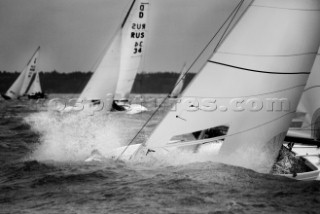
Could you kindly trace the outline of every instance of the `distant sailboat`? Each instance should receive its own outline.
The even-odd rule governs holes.
[[[42,91],[40,81],[39,72],[37,71],[35,75],[34,73],[34,79],[32,83],[27,92],[28,98],[31,99],[37,99],[46,98],[46,96]]]
[[[28,94],[28,91],[30,87],[30,83],[34,74],[36,71],[36,64],[39,57],[39,55],[40,47],[38,47],[34,54],[33,54],[31,58],[24,69],[19,76],[7,91],[5,94],[1,94],[4,99],[15,99],[19,98]]]
[[[176,83],[173,89],[173,90],[170,95],[171,98],[177,98],[180,94],[182,91],[184,85],[186,73],[188,70],[186,68],[186,64],[184,64],[181,71]]]
[[[320,90],[320,47],[312,68],[311,73],[308,79],[307,84],[305,87],[298,106],[298,113],[302,114],[298,120],[293,121],[299,124],[294,127],[290,127],[290,128],[284,140],[291,143],[287,145],[298,156],[301,156],[304,161],[309,165],[317,166],[317,170],[312,171],[307,173],[299,173],[294,177],[297,179],[301,179],[312,176],[316,171],[319,176],[320,168],[319,162],[320,158],[320,150],[318,149],[320,145]]]
[[[134,153],[135,157],[141,153],[147,154],[165,150],[170,147],[199,145],[225,139],[218,154],[235,160],[234,164],[240,164],[249,163],[245,167],[252,168],[263,167],[268,171],[272,166],[277,156],[311,69],[320,41],[320,6],[317,0],[254,0],[235,26],[230,32],[217,50],[207,61],[201,70],[184,91],[173,109],[163,119],[146,142]],[[179,140],[181,136],[218,128],[227,127],[226,134],[191,141]],[[126,155],[124,150],[120,155]],[[261,158],[262,155],[269,158]]]
[[[296,128],[290,128],[287,136],[294,138],[294,137],[298,138],[302,138],[316,140],[320,140],[320,47],[313,65],[311,73],[309,77],[303,93],[300,100],[298,107],[298,111],[304,114],[300,119],[300,126]]]
[[[78,102],[87,101],[92,102],[102,102],[104,106],[103,107],[106,111],[110,111],[113,107],[125,110],[125,108],[117,105],[114,100],[127,102],[136,75],[141,66],[141,60],[145,50],[146,24],[148,14],[147,13],[149,5],[149,0],[134,0],[131,5],[121,25],[113,38],[112,42],[100,62],[96,70],[78,99]]]

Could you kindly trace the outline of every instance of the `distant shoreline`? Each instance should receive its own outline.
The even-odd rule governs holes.
[[[62,73],[55,71],[51,72],[39,72],[40,80],[43,91],[47,93],[81,93],[87,83],[92,75],[92,72],[79,72],[79,71],[68,73]],[[137,75],[133,86],[132,93],[150,93],[154,94],[161,93],[170,93],[172,90],[178,78],[179,73],[171,72],[166,72],[146,73],[144,72]],[[12,72],[0,71],[0,93],[5,93],[19,75],[19,72]],[[195,75],[194,73],[189,73],[191,74],[187,74],[184,87],[188,84]]]

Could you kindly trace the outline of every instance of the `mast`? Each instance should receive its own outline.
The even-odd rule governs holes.
[[[170,141],[178,136],[227,125],[228,131],[224,137],[224,142],[220,150],[220,154],[233,160],[235,164],[241,165],[248,161],[246,167],[252,168],[263,165],[267,168],[272,166],[286,133],[311,69],[320,40],[320,6],[318,0],[255,0],[249,7],[237,24],[230,32],[216,52],[207,61],[200,72],[187,87],[174,107],[161,122],[144,145],[148,151],[156,151],[171,145]],[[262,155],[269,157],[259,159]]]
[[[176,83],[170,95],[170,97],[175,98],[177,98],[180,94],[183,88],[184,83],[185,79],[186,73],[188,70],[186,68],[186,63],[184,63],[184,64],[181,71]]]

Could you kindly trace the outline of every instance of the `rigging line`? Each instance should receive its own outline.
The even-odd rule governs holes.
[[[226,34],[227,34],[228,30],[233,22],[233,21],[242,5],[244,1],[245,0],[243,0],[235,12],[233,18],[232,16],[231,20],[227,26],[225,31],[223,33],[214,50],[213,53],[215,53],[218,48],[221,44],[224,39]]]
[[[221,99],[225,99],[240,98],[244,98],[258,96],[262,96],[270,94],[273,94],[286,91],[302,87],[305,87],[306,84],[302,84],[294,86],[291,87],[278,90],[269,92],[262,93],[258,94],[254,94],[242,96],[226,97],[210,97],[196,96],[192,96],[192,95],[185,97],[180,97],[183,98],[206,98]]]
[[[186,62],[185,61],[179,73],[179,75],[175,84],[176,84],[170,94],[170,99],[171,97],[174,98],[175,96],[173,93],[173,91],[174,93],[176,88],[179,84],[176,83],[179,82],[180,82],[185,80],[184,71],[186,66]],[[182,87],[179,93],[176,95],[178,97],[180,92],[182,91],[183,85],[182,86]]]
[[[305,88],[303,92],[305,92],[312,89],[316,88],[320,88],[320,85],[313,85],[315,86],[311,86],[307,88]]]
[[[39,50],[40,50],[40,46],[38,46],[36,50],[33,54],[32,57],[31,57],[26,65],[27,67],[31,62],[31,61]],[[38,61],[38,60],[37,59],[37,61]]]
[[[32,76],[30,81],[24,93],[24,94],[28,94],[30,89],[31,89],[31,87],[33,83],[34,82],[36,77],[36,73],[35,72]]]
[[[185,73],[182,78],[182,79],[185,78],[185,77],[190,70],[190,69],[200,57],[214,39],[222,29],[230,18],[232,18],[231,19],[230,23],[232,23],[234,18],[243,4],[244,0],[241,0],[239,3],[228,17],[227,19],[222,25],[217,32],[205,47],[200,53],[197,57],[193,62],[189,68]],[[137,133],[132,139],[116,160],[118,160],[124,153],[136,138],[142,131],[154,116],[162,106],[165,101],[169,98],[171,93],[170,92],[163,100],[157,108],[148,119]],[[222,40],[225,34],[228,30],[230,26],[231,25],[229,24],[219,41],[214,50],[213,52],[214,54],[218,46]],[[175,86],[180,83],[181,79],[179,82],[177,82]],[[142,146],[145,145],[145,142],[141,144]],[[232,16],[233,14],[233,18]]]
[[[302,11],[308,11],[315,12],[320,11],[320,10],[314,9],[305,9],[293,8],[289,8],[279,7],[271,6],[255,5],[251,5],[254,7],[269,8],[277,9],[282,10],[287,10]]]
[[[34,59],[36,59],[35,63],[34,61],[33,63],[35,67],[34,74],[32,76],[28,86],[25,92],[25,94],[28,94],[31,87],[33,83],[36,79],[36,76],[38,71],[38,67],[37,65],[40,59],[40,47],[39,45],[34,55],[35,56],[36,52],[39,51],[38,57]],[[31,62],[31,61],[34,57],[32,57],[29,62]],[[40,77],[39,78],[40,80]]]
[[[27,76],[29,76],[31,72],[30,72],[31,68],[32,70],[31,65],[34,65],[34,70],[32,72],[33,73],[31,77],[30,76],[30,80],[23,93],[22,92],[22,96],[23,96],[28,93],[28,91],[32,84],[35,72],[36,72],[36,64],[38,60],[38,59],[37,59],[35,58],[37,53],[40,49],[40,46],[38,46],[38,47],[32,56],[29,60],[26,66],[27,73],[26,73],[23,81],[23,85],[21,86],[20,91],[21,92],[23,87],[22,87],[26,81],[29,77]],[[36,59],[36,63],[34,63],[34,60]],[[39,54],[38,53],[38,57],[39,59]]]
[[[290,128],[290,130],[295,131],[300,131],[298,130],[305,131],[311,131],[312,129],[312,125],[316,124],[314,123],[307,123],[306,121],[306,125],[302,126],[304,127],[298,128]]]
[[[268,124],[270,124],[285,117],[295,113],[295,111],[291,111],[293,112],[289,112],[281,116],[266,122],[261,124],[259,124],[255,126],[245,130],[238,132],[228,135],[224,135],[227,137],[236,135],[251,131],[252,130],[262,127]]]
[[[233,55],[245,56],[256,57],[290,57],[301,56],[310,55],[314,55],[318,56],[317,52],[310,52],[302,53],[286,54],[281,55],[279,54],[269,55],[253,54],[237,53],[227,52],[223,51],[219,51],[218,54]]]
[[[126,14],[126,15],[121,25],[121,28],[123,28],[126,22],[133,7],[133,5],[134,5],[136,0],[133,0],[133,1],[127,13]]]
[[[209,62],[220,65],[228,67],[235,68],[241,70],[249,71],[252,72],[268,74],[272,74],[287,75],[304,74],[310,74],[310,72],[299,72],[283,73],[279,72],[263,71],[259,70],[251,69],[246,68],[232,65],[219,62],[215,61],[208,60],[208,62]]]
[[[190,69],[200,57],[214,39],[222,29],[230,18],[231,18],[231,23],[243,4],[244,0],[241,0],[239,3],[231,13],[226,20],[221,26],[217,32],[214,35],[209,42],[204,48],[193,62],[189,68],[183,76],[184,79],[186,75],[190,70]],[[130,141],[128,144],[116,159],[116,161],[125,153],[128,148],[151,120],[154,116],[159,110],[168,98],[170,98],[170,94],[172,93],[169,93],[163,100],[156,109],[147,120],[136,134]],[[228,31],[229,24],[228,26],[223,35]],[[222,37],[218,43],[218,44],[222,41],[223,37]],[[146,142],[142,143],[140,147],[146,144],[144,143]],[[213,52],[213,53],[216,51],[217,47],[216,45],[216,47]],[[179,84],[180,81],[176,83],[176,85]]]
[[[279,117],[273,119],[269,121],[263,122],[265,123],[258,124],[254,126],[244,130],[230,134],[228,134],[216,137],[205,139],[199,140],[200,144],[201,143],[205,140],[208,140],[207,143],[210,142],[212,142],[229,137],[234,136],[248,132],[258,128],[260,128],[267,125],[272,123],[283,118],[295,113],[295,111],[291,111],[293,112],[289,112]],[[161,147],[151,147],[150,149],[163,148]],[[169,146],[164,146],[164,147],[168,147]],[[188,141],[185,142],[188,143]],[[170,144],[168,145],[171,146]]]
[[[147,8],[145,11],[147,14],[145,23],[146,27],[144,30],[146,34],[146,36],[142,45],[142,49],[143,49],[141,60],[140,62],[138,71],[136,75],[135,79],[137,78],[139,71],[140,73],[140,74],[144,72],[146,65],[146,56],[148,56],[147,51],[148,44],[150,41],[150,36],[148,36],[148,32],[150,32],[150,11],[152,8],[150,5],[149,1],[145,2],[141,2],[141,4],[146,5],[146,9]],[[141,75],[141,77],[139,80],[140,88],[140,92],[142,92],[142,83],[143,81],[144,75]],[[145,100],[145,96],[142,96],[142,93],[140,95],[140,99],[139,104],[141,105],[141,109],[142,109],[142,105],[144,100]],[[141,121],[143,117],[143,116],[141,113],[140,115]],[[132,88],[131,89],[132,91]]]
[[[218,34],[227,23],[230,18],[231,18],[231,20],[222,36],[221,37],[214,49],[212,54],[214,54],[224,38],[224,37],[230,26],[230,25],[233,21],[242,5],[244,1],[245,0],[241,0],[239,3],[227,18],[225,22],[222,24],[218,30],[207,44],[200,53],[189,67],[181,79],[184,79],[189,72],[190,70],[198,60],[204,52],[209,46],[216,37]],[[175,85],[172,91],[173,91],[181,81],[180,79]]]

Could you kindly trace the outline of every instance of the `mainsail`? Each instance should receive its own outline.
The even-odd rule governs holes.
[[[149,5],[148,0],[144,0],[142,1],[138,1],[135,3],[137,6],[133,8],[131,12],[125,25],[127,26],[122,30],[121,59],[119,78],[117,84],[115,95],[115,100],[123,101],[127,101],[130,93],[137,73],[142,67],[142,58],[145,52],[145,41],[147,32],[146,31],[147,27],[148,9]]]
[[[278,152],[286,133],[311,69],[320,41],[320,5],[318,0],[254,0],[236,25],[230,32],[216,52],[207,61],[202,69],[184,91],[179,101],[169,113],[163,119],[143,146],[149,151],[156,151],[160,148],[164,148],[175,144],[179,146],[179,142],[169,143],[178,136],[223,126],[229,127],[219,154],[231,157],[236,160],[246,154],[248,159],[256,157],[258,151],[276,156]],[[249,153],[254,149],[254,155]]]
[[[3,96],[6,99],[13,99],[18,98],[22,96],[26,95],[27,90],[34,73],[35,73],[36,65],[39,55],[40,47],[38,47],[34,54],[33,54],[31,58],[24,69],[19,76]]]
[[[315,139],[320,139],[320,98],[319,100],[320,94],[320,84],[319,86],[320,78],[320,48],[319,50],[313,66],[312,71],[309,78],[302,97],[301,98],[301,103],[306,111],[306,122],[311,125],[311,136]]]
[[[316,140],[320,140],[320,93],[320,47],[316,57],[312,68],[311,73],[308,79],[307,84],[301,97],[298,107],[298,112],[303,114],[299,122],[301,123],[300,127],[294,128],[290,128],[288,134],[291,137],[304,138],[308,138]]]
[[[120,27],[117,31],[110,45],[93,75],[80,96],[78,101],[89,100],[100,100],[104,102],[104,107],[107,111],[111,109],[113,100],[116,92],[117,99],[126,99],[131,89],[133,82],[141,61],[142,53],[144,49],[144,41],[145,35],[148,0],[134,0]]]
[[[84,89],[80,96],[78,100],[79,102],[87,100],[100,100],[104,102],[105,107],[106,107],[108,111],[111,107],[110,100],[106,100],[111,98],[111,104],[113,99],[113,94],[116,86],[116,82],[118,77],[118,72],[120,65],[120,57],[119,48],[121,40],[121,35],[120,30],[114,38],[109,48],[100,63],[98,67]]]

